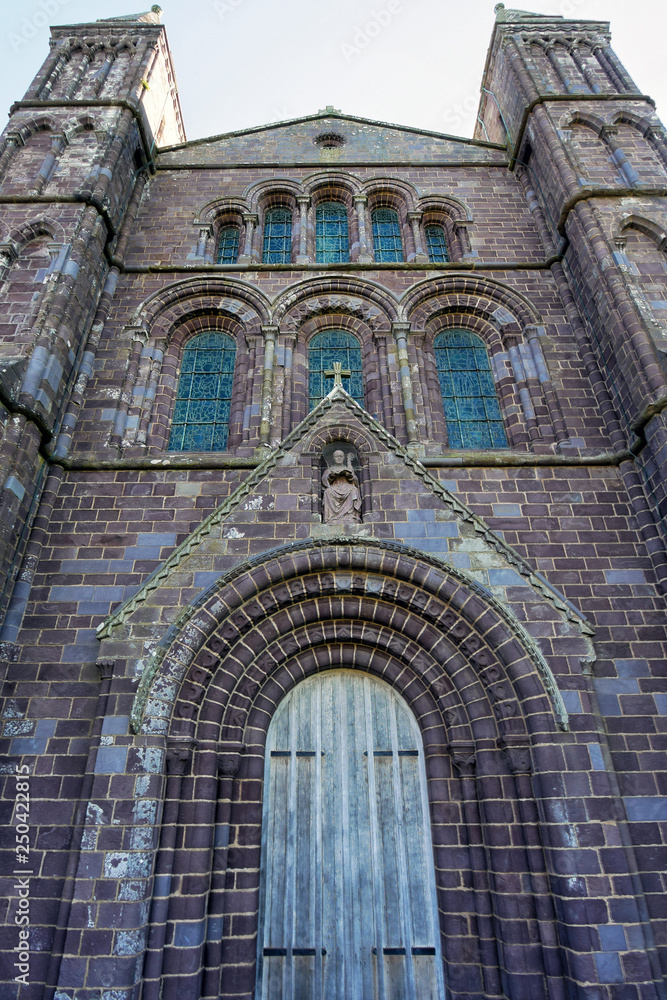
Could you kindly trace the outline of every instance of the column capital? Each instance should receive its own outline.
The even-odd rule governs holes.
[[[266,341],[271,339],[275,340],[279,333],[279,326],[274,324],[266,324],[261,326],[261,331]]]
[[[25,146],[25,141],[23,136],[20,131],[11,131],[7,133],[6,138],[7,142],[17,145],[19,147]]]
[[[391,326],[392,332],[396,337],[401,336],[408,337],[411,329],[411,325],[409,322],[399,321],[393,321]]]
[[[218,757],[217,763],[218,775],[221,777],[234,777],[238,770],[240,765],[241,757],[245,749],[244,744],[239,742],[226,741],[219,744],[217,749]]]
[[[0,258],[3,258],[2,263],[6,266],[14,262],[18,257],[18,252],[16,246],[11,242],[2,242],[0,245]]]
[[[122,338],[136,343],[147,344],[149,339],[149,334],[145,327],[129,325],[123,328],[122,333]]]
[[[257,225],[259,221],[259,216],[255,213],[243,213],[242,216],[244,223],[249,224]]]
[[[618,135],[618,126],[616,125],[606,124],[600,127],[600,136],[603,137],[614,136]]]
[[[368,201],[367,196],[359,194],[354,194],[353,199],[354,203],[358,205],[366,205]]]
[[[311,199],[309,195],[297,195],[296,200],[298,205],[302,206],[309,207],[310,203],[311,203]]]
[[[423,211],[414,210],[416,211],[409,211],[407,214],[408,220],[411,222],[420,222],[423,217]]]
[[[460,230],[467,231],[467,229],[470,224],[470,220],[460,219],[452,219],[452,225],[456,233]]]
[[[172,737],[168,739],[166,750],[166,769],[169,774],[184,775],[190,770],[193,752],[197,742],[192,737]]]
[[[109,680],[112,678],[115,665],[115,659],[100,658],[96,660],[96,667],[97,667],[102,681]]]
[[[453,764],[461,777],[475,777],[476,760],[475,747],[471,744],[457,744],[451,743],[447,748],[451,755]]]
[[[513,737],[508,735],[502,738],[498,741],[498,745],[505,756],[512,774],[530,773],[532,769],[532,765],[530,747],[525,738],[526,737]]]

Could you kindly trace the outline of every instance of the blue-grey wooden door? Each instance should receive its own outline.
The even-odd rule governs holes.
[[[422,741],[413,715],[399,696],[383,681],[352,671],[337,669],[303,681],[281,702],[270,725],[267,744],[263,816],[257,1000],[442,1000],[446,996],[443,980]]]

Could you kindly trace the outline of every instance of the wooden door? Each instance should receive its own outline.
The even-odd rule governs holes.
[[[262,885],[260,903],[257,1000],[442,1000],[446,996],[442,974],[434,874],[421,735],[410,710],[386,683],[355,671],[335,670],[303,681],[281,702],[268,730],[262,834]]]

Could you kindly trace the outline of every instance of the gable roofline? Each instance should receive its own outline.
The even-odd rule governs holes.
[[[365,410],[340,385],[335,387],[301,422],[246,478],[229,497],[198,526],[144,582],[135,593],[128,598],[96,628],[97,639],[108,638],[114,628],[124,623],[142,602],[166,580],[179,563],[198,547],[205,537],[233,511],[286,455],[315,427],[321,416],[337,403],[343,405],[357,417],[364,426],[403,462],[450,510],[458,520],[468,522],[485,541],[506,560],[509,566],[513,569],[566,619],[577,624],[583,636],[591,636],[595,633],[585,616],[521,556],[466,505],[440,483],[405,447]]]
[[[158,152],[158,157],[163,154],[218,141],[251,135],[299,124],[319,121],[334,120],[342,122],[346,121],[434,138],[451,141],[475,147],[481,147],[505,152],[504,145],[422,129],[346,114],[334,110],[326,109],[314,114],[261,125],[202,138],[170,146],[161,147]]]

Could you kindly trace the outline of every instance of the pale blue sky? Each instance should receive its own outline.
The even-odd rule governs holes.
[[[274,0],[164,0],[162,17],[173,53],[187,135],[193,139],[312,113],[330,104],[350,114],[464,136],[472,135],[482,70],[494,20],[494,0]],[[22,96],[48,51],[48,25],[80,23],[150,9],[135,0],[0,0],[0,106],[7,111],[12,101]],[[533,12],[611,21],[613,46],[640,88],[656,100],[658,113],[667,117],[667,78],[664,47],[667,36],[667,2],[655,0],[528,0],[525,7]]]

